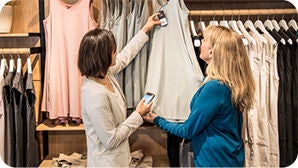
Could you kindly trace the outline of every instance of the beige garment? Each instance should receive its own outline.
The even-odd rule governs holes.
[[[256,40],[256,45],[251,43],[248,48],[248,56],[249,56],[256,86],[254,107],[248,113],[244,115],[243,133],[243,137],[245,144],[245,167],[279,167],[279,149],[277,111],[278,83],[278,78],[276,61],[277,53],[277,42],[271,38],[269,34],[263,34],[262,38],[253,32],[250,32],[251,36]]]

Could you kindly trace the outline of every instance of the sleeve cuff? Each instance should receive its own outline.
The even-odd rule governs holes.
[[[139,124],[141,125],[143,122],[143,118],[142,117],[138,112],[134,111],[133,111],[130,116],[131,117],[135,119],[138,123]]]

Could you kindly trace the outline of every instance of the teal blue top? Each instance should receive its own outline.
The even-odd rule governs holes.
[[[154,119],[154,123],[170,133],[186,139],[191,139],[194,152],[194,164],[198,167],[243,167],[245,156],[244,147],[241,135],[243,120],[241,112],[235,108],[231,100],[231,93],[230,88],[217,80],[210,80],[203,85],[195,94],[192,99],[190,105],[191,112],[187,120],[183,123],[174,123],[166,121],[165,119],[159,116]]]

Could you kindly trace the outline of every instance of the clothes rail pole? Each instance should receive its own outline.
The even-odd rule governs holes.
[[[228,9],[220,10],[190,10],[189,13],[190,15],[195,16],[195,15],[200,16],[210,16],[217,15],[215,16],[228,15],[273,15],[273,14],[277,15],[296,14],[298,13],[297,9],[291,8],[287,8],[283,9],[238,9],[226,10]]]
[[[41,53],[41,47],[32,47],[30,48],[0,48],[0,53],[3,54],[30,54]]]

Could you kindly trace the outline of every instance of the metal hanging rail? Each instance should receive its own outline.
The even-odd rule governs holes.
[[[191,15],[196,16],[194,15],[201,16],[213,16],[232,15],[271,15],[281,15],[292,14],[296,14],[298,13],[297,9],[291,8],[287,8],[283,9],[239,9],[225,10],[227,9],[221,10],[190,10],[189,13]]]

